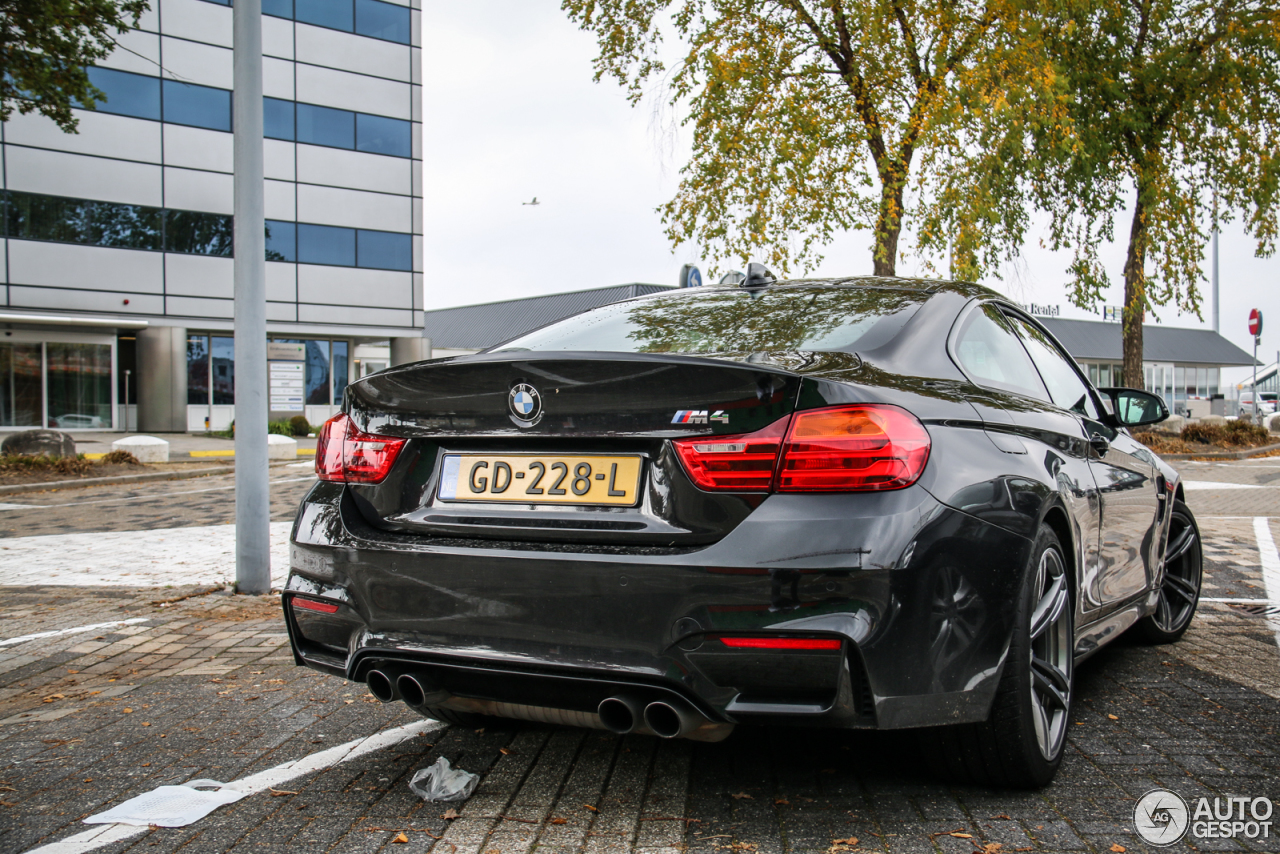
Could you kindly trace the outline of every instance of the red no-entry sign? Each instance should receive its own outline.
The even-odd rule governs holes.
[[[1250,313],[1249,318],[1249,333],[1255,337],[1260,336],[1263,326],[1263,317],[1261,311],[1257,309],[1253,309]]]

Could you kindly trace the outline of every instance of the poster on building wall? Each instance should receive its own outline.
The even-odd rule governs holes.
[[[305,345],[297,343],[268,342],[267,354],[269,377],[269,407],[271,419],[286,418],[304,412],[305,398]]]

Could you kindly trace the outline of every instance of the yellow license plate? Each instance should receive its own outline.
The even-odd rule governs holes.
[[[449,454],[444,457],[439,496],[443,500],[552,504],[571,504],[631,506],[637,504],[642,458],[635,456],[569,455],[499,455]]]

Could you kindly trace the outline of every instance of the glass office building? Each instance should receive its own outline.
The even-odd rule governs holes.
[[[48,118],[15,115],[0,127],[3,304],[0,309],[0,430],[39,426],[67,429],[124,429],[126,406],[138,405],[127,426],[150,432],[225,427],[234,416],[235,350],[232,338],[232,30],[230,2],[214,0],[156,0],[136,29],[119,37],[121,47],[89,73],[107,100],[92,111],[78,110],[79,134],[63,134]],[[264,134],[269,339],[305,345],[305,415],[318,422],[340,405],[357,346],[422,340],[421,0],[263,0]]]

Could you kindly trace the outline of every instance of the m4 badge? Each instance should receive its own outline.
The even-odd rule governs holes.
[[[706,410],[681,410],[676,412],[671,422],[673,424],[699,424],[718,423],[729,424],[729,415],[723,410],[717,410],[710,413]]]

